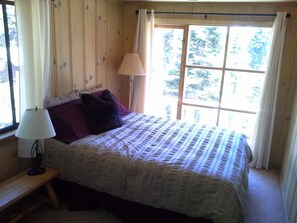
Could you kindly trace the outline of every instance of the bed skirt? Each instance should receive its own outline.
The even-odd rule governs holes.
[[[59,200],[64,201],[67,205],[69,211],[92,210],[102,206],[109,211],[122,220],[123,223],[152,223],[150,222],[159,223],[181,223],[179,222],[188,223],[212,223],[212,221],[208,219],[200,218],[196,218],[190,217],[184,214],[174,212],[169,210],[161,209],[156,208],[134,202],[129,201],[119,198],[113,196],[106,193],[96,191],[87,187],[71,182],[66,181],[58,179],[55,179],[52,184],[58,196]]]

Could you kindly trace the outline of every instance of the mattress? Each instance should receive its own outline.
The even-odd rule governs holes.
[[[227,223],[234,222],[239,223],[244,221],[244,212],[243,203],[248,184],[248,163],[251,158],[251,152],[244,135],[234,131],[206,125],[201,125],[163,118],[134,113],[123,116],[124,126],[98,135],[89,135],[68,145],[53,139],[45,140],[45,152],[43,165],[61,170],[59,178],[72,182],[131,201],[159,208],[163,208],[193,217],[201,217],[209,219],[216,223]]]

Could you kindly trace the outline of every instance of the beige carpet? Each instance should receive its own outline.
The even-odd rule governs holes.
[[[261,170],[251,169],[249,176],[249,188],[247,192],[246,201],[246,218],[245,223],[287,223],[285,215],[280,184],[279,177],[279,171],[274,169],[269,171]]]
[[[285,218],[281,193],[279,178],[279,172],[276,170],[270,170],[268,171],[251,169],[249,177],[249,187],[246,198],[246,218],[245,223],[286,223]],[[52,207],[48,205],[44,205],[38,209],[21,221],[21,223],[77,223],[118,223],[122,221],[103,209],[88,211],[68,212],[65,207],[60,211],[55,211],[50,208]]]

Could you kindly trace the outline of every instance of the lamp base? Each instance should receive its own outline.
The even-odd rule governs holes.
[[[39,175],[44,173],[45,172],[45,168],[41,167],[35,167],[37,168],[33,168],[29,170],[28,170],[27,174],[30,175]]]

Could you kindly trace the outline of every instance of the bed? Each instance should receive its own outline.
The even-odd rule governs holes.
[[[251,157],[251,152],[244,135],[234,131],[206,125],[201,125],[163,118],[134,113],[125,112],[121,114],[122,125],[99,134],[89,134],[67,143],[53,138],[45,141],[45,153],[43,164],[60,170],[60,179],[69,182],[73,182],[99,192],[103,192],[117,198],[157,209],[163,209],[182,214],[194,219],[204,218],[216,223],[227,223],[234,222],[239,223],[244,221],[244,198],[248,183],[248,164]],[[77,108],[80,102],[75,96],[73,101],[77,101]],[[73,113],[73,107],[67,114]]]

